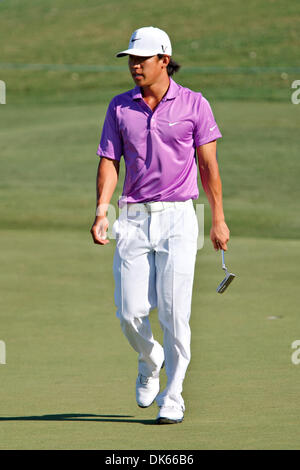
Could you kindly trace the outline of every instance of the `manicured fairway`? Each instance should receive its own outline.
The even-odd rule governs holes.
[[[0,39],[2,45],[0,61],[0,79],[7,82],[8,103],[30,102],[41,103],[92,103],[97,99],[106,102],[107,98],[126,89],[131,82],[126,69],[127,59],[115,59],[115,53],[126,48],[131,33],[138,27],[153,25],[168,31],[171,37],[175,59],[183,66],[178,79],[187,86],[206,93],[209,99],[279,100],[286,102],[290,99],[291,82],[299,78],[298,42],[299,20],[299,3],[295,0],[247,0],[230,0],[215,3],[208,0],[192,0],[188,2],[168,0],[152,0],[151,4],[134,0],[127,0],[125,9],[123,0],[69,0],[5,0],[0,2],[0,16],[1,20]],[[74,65],[73,69],[60,71],[51,66],[46,71],[19,67],[24,64]],[[88,70],[76,69],[76,65],[83,66],[110,66],[111,70],[94,73]],[[199,75],[194,67],[212,67],[217,69]],[[265,68],[264,73],[255,73],[255,67]],[[230,73],[230,67],[241,69],[239,73]],[[1,67],[3,63],[17,68]]]

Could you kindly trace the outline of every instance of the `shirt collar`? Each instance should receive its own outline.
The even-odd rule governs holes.
[[[170,79],[170,84],[168,90],[166,94],[163,98],[162,101],[166,101],[170,100],[175,99],[179,92],[179,86],[171,77]],[[132,99],[134,100],[138,100],[143,98],[141,92],[140,86],[136,86],[132,91]]]
[[[163,98],[162,101],[166,101],[171,100],[176,98],[176,97],[179,93],[179,86],[170,76],[170,83],[169,88],[166,94]]]

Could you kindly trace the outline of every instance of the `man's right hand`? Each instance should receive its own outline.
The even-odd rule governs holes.
[[[109,240],[105,237],[107,237],[107,231],[109,224],[109,222],[106,216],[96,216],[95,220],[90,231],[92,235],[95,244],[104,245],[109,244]]]

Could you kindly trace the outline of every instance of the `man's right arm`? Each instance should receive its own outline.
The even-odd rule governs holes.
[[[106,233],[109,223],[107,217],[107,210],[118,181],[119,169],[119,161],[101,157],[98,167],[96,187],[97,196],[96,205],[96,214],[94,222],[90,231],[92,235],[95,244],[104,245],[110,242],[106,238]]]

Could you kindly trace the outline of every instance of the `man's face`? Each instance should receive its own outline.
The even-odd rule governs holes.
[[[166,58],[159,59],[157,55],[149,57],[141,57],[137,56],[129,55],[128,63],[130,71],[134,81],[137,85],[141,87],[150,86],[157,82],[161,78],[162,74],[166,73]]]

